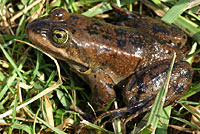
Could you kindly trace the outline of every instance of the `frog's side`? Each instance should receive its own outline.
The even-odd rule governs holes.
[[[55,9],[48,17],[37,20],[28,25],[26,32],[29,38],[37,47],[59,59],[66,61],[85,81],[89,83],[93,92],[93,102],[96,109],[101,110],[116,97],[113,87],[125,79],[127,83],[122,87],[124,101],[127,103],[128,107],[137,107],[141,106],[145,108],[151,107],[155,96],[158,90],[164,83],[172,57],[176,53],[178,57],[174,66],[172,73],[166,104],[174,101],[187,91],[192,78],[193,72],[191,67],[188,63],[183,61],[183,55],[176,44],[169,43],[169,40],[155,38],[144,32],[135,28],[113,25],[96,19],[90,18],[77,14],[72,14],[68,13],[63,9]],[[59,39],[63,40],[58,44]]]

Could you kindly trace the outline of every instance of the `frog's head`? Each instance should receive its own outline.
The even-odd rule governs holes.
[[[67,19],[69,15],[64,9],[57,8],[52,10],[50,15],[46,17],[37,20],[29,24],[26,29],[26,33],[28,37],[33,43],[36,47],[49,54],[55,57],[56,58],[67,61],[68,63],[75,64],[73,63],[79,64],[86,67],[88,66],[87,63],[84,58],[83,53],[84,50],[81,50],[80,45],[80,43],[75,40],[74,39],[72,33],[67,24]]]

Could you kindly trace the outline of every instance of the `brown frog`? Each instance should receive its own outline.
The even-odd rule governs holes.
[[[148,17],[136,17],[131,20],[137,20],[129,25],[126,21],[117,25],[110,24],[100,20],[73,13],[68,13],[63,9],[57,8],[52,10],[50,15],[44,18],[39,19],[29,24],[26,30],[26,33],[29,39],[39,48],[57,58],[66,61],[70,66],[74,70],[79,74],[81,78],[89,84],[93,93],[93,105],[97,111],[103,110],[112,100],[116,98],[116,94],[114,88],[115,85],[120,85],[124,101],[127,105],[127,109],[132,114],[140,109],[150,109],[154,101],[156,95],[158,91],[164,84],[173,55],[176,53],[178,58],[177,58],[172,71],[171,79],[169,85],[169,89],[166,100],[166,105],[180,98],[188,89],[192,78],[193,72],[190,64],[184,61],[184,56],[180,49],[180,46],[184,45],[187,37],[181,31],[158,20],[154,20]],[[140,23],[144,20],[144,24]],[[144,26],[145,24],[145,28],[140,28]]]

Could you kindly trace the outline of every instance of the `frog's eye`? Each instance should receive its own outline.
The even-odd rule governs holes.
[[[53,7],[50,12],[51,14],[50,13],[51,20],[59,21],[63,21],[67,19],[68,15],[67,11],[64,9],[57,7]]]
[[[57,6],[53,6],[55,7],[52,7],[50,11],[51,13],[55,11],[56,10],[61,9]]]
[[[68,33],[64,30],[60,29],[56,29],[52,31],[52,39],[54,43],[58,44],[62,44],[67,42],[68,40]]]

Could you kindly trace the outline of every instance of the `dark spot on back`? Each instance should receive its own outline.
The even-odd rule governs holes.
[[[112,37],[106,34],[104,34],[102,35],[104,39],[111,39]]]
[[[126,31],[120,28],[115,28],[117,29],[114,29],[116,33],[117,36],[122,37],[126,37]]]
[[[71,32],[73,34],[77,31],[74,29],[72,29]]]
[[[66,20],[61,23],[65,24],[68,24],[69,22],[70,21]]]
[[[91,25],[95,25],[99,27],[103,26],[98,20],[94,19],[90,20],[94,23]]]
[[[117,40],[117,45],[119,48],[123,48],[126,44],[126,40]]]
[[[137,22],[133,24],[134,29],[135,28],[137,28],[141,25]]]
[[[158,33],[162,33],[166,35],[169,35],[170,34],[168,30],[166,30],[166,28],[161,26],[157,26],[159,25],[155,23],[152,24],[152,29],[153,33],[157,34]]]
[[[87,27],[83,30],[85,30],[91,35],[95,34],[99,34],[100,33],[96,27],[86,26]]]
[[[74,20],[76,20],[80,18],[77,16],[69,16]]]

